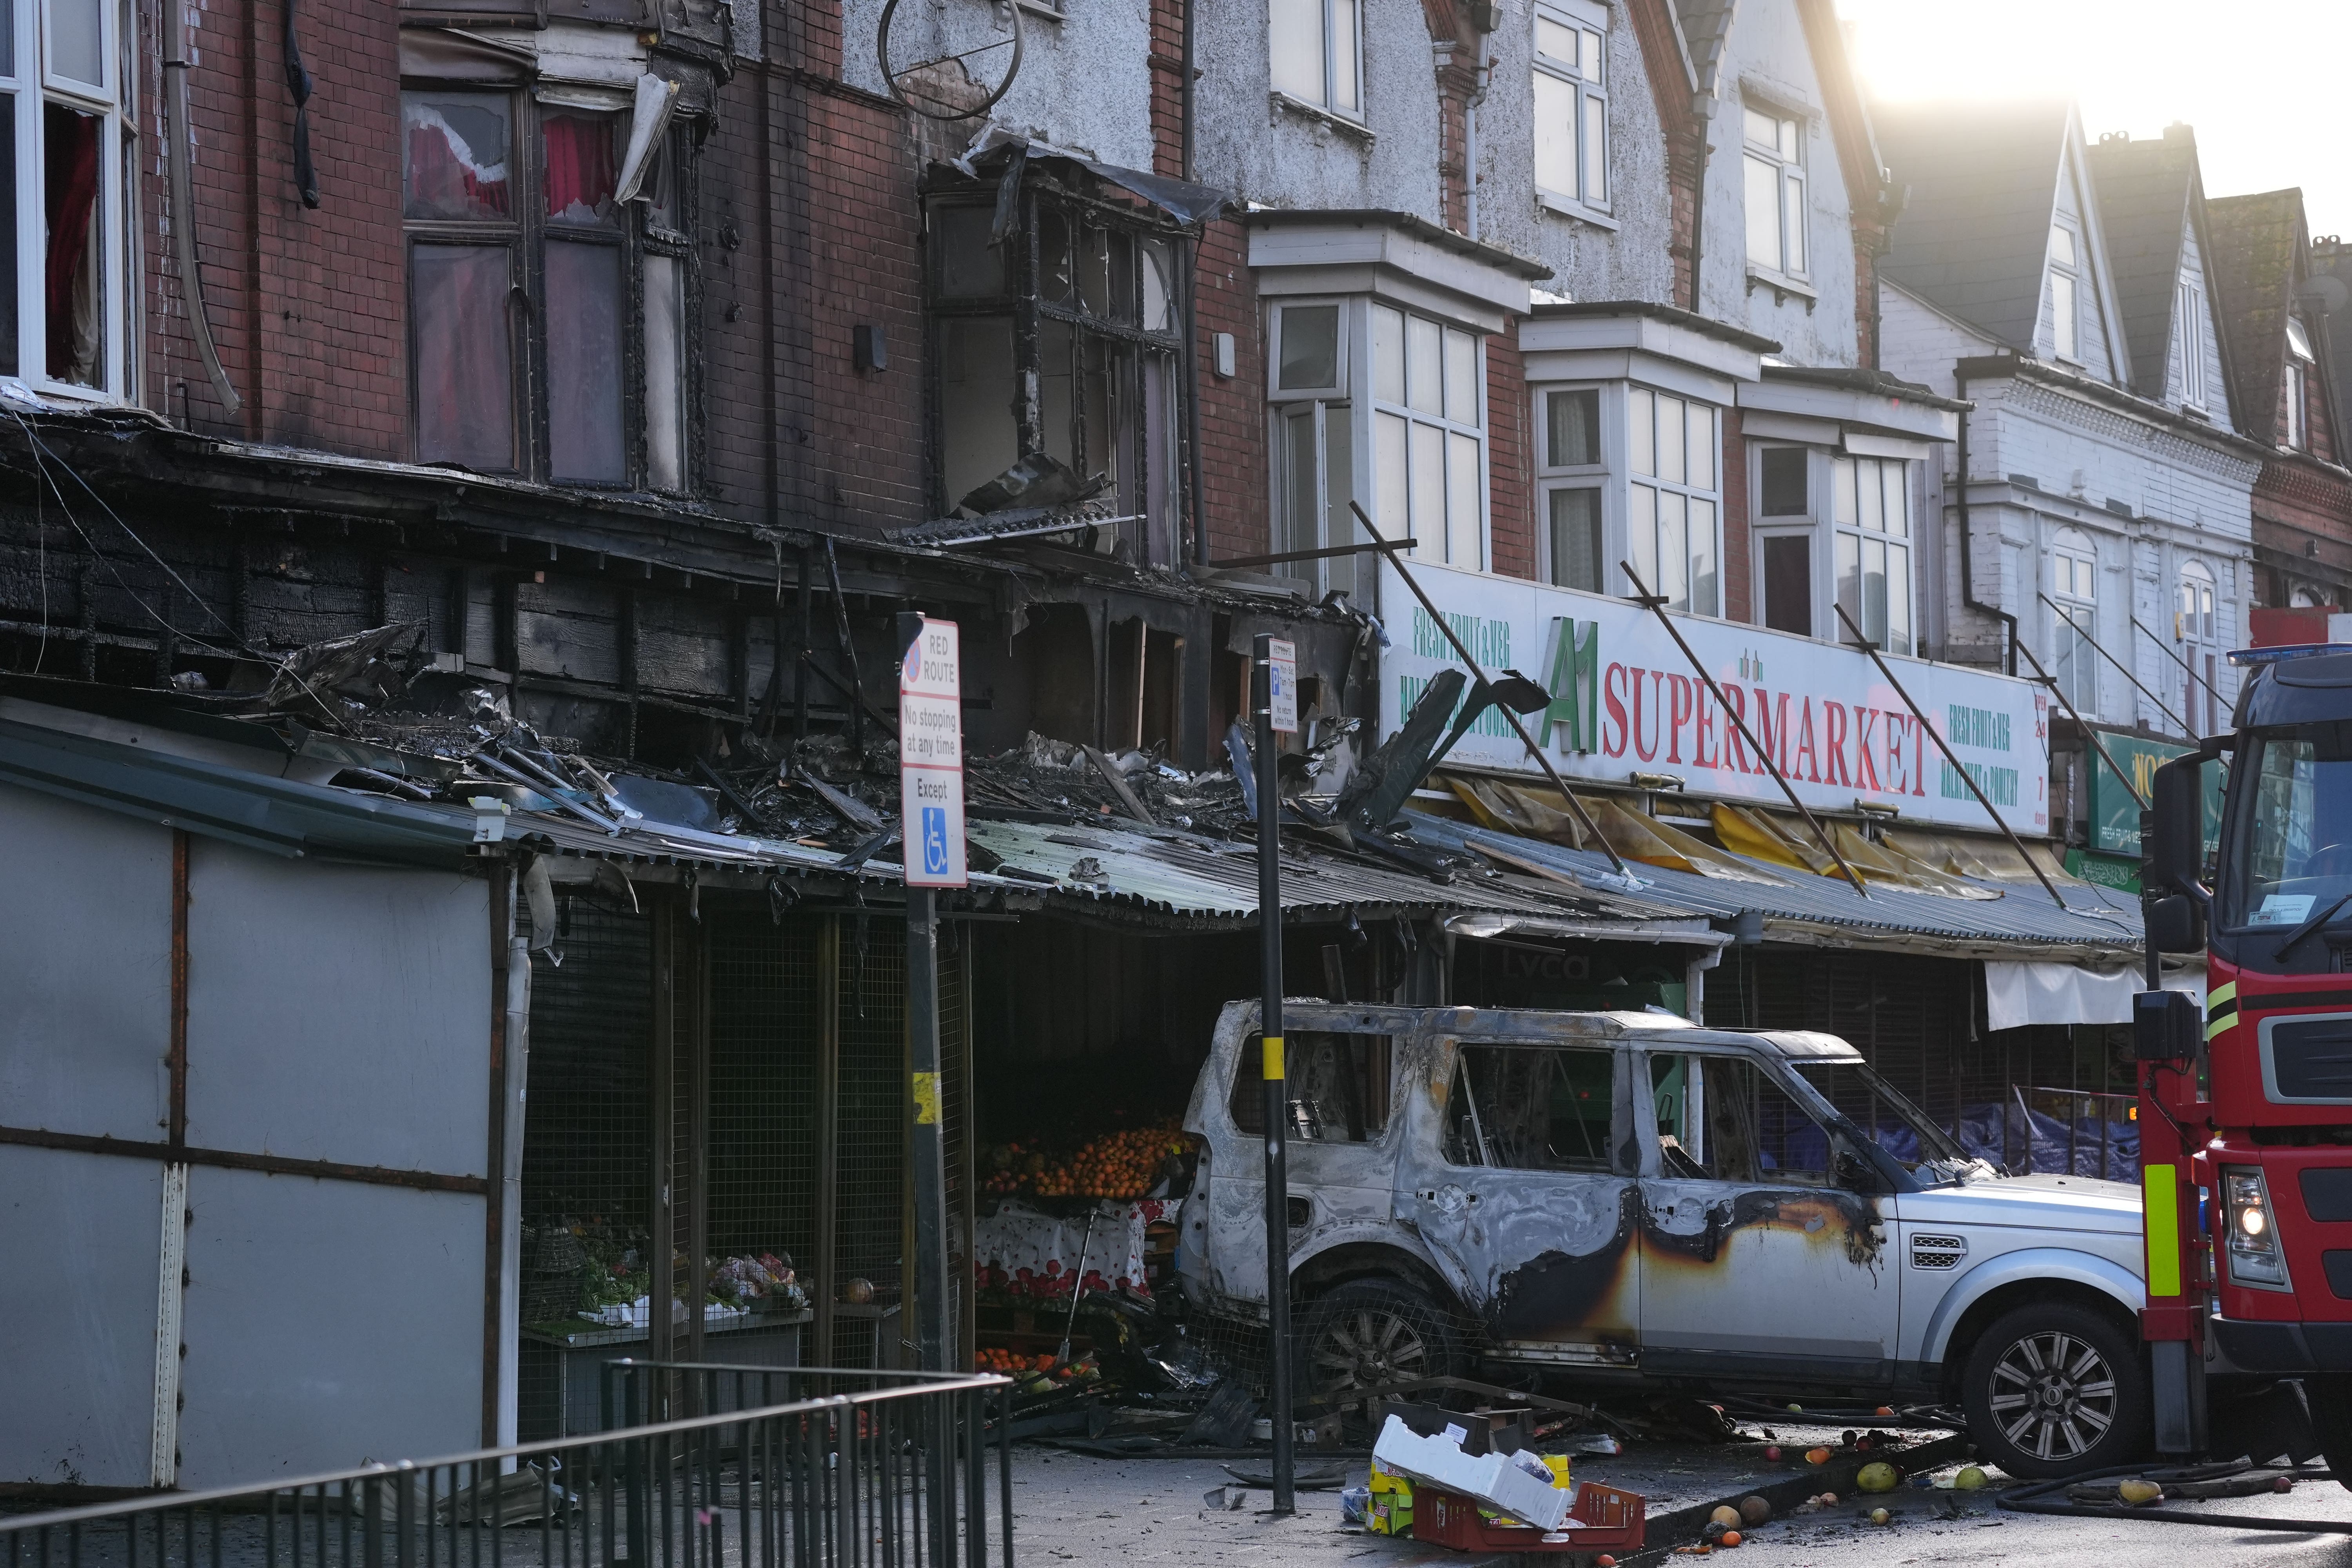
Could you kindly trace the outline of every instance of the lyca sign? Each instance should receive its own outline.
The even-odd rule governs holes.
[[[1850,810],[1858,799],[1895,806],[1910,820],[1991,828],[1991,820],[1895,691],[1863,654],[1753,627],[1680,616],[1677,623],[1724,695],[1719,704],[1648,612],[1617,600],[1416,564],[1439,609],[1487,670],[1516,668],[1537,679],[1553,696],[1538,734],[1563,775],[1617,782],[1635,772],[1676,772],[1695,793],[1780,801],[1765,756],[1814,807]],[[1998,675],[1913,660],[1892,660],[1899,678],[2012,827],[2036,835],[2048,832],[2046,697],[2028,683]],[[1430,678],[1454,661],[1444,636],[1400,583],[1387,582],[1382,603],[1412,606],[1409,635],[1393,638],[1383,658],[1381,732],[1393,733]],[[1537,773],[1507,722],[1489,712],[1455,746],[1456,759]],[[1723,704],[1743,719],[1756,743],[1744,741]]]

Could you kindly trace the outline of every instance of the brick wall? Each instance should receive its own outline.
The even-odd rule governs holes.
[[[1533,580],[1538,574],[1540,557],[1535,532],[1532,418],[1515,321],[1486,339],[1489,460],[1490,552],[1494,573]]]
[[[1182,79],[1184,20],[1187,0],[1150,0],[1151,118],[1154,173],[1182,178],[1185,173]]]
[[[161,12],[142,6],[142,132],[155,139],[154,157],[141,160],[145,307],[144,402],[204,431],[381,458],[406,456],[405,296],[400,222],[400,153],[396,10],[389,5],[301,8],[296,30],[303,58],[315,81],[309,125],[322,205],[306,210],[294,188],[291,153],[293,106],[284,85],[283,9],[270,0],[191,9],[189,90],[196,231],[206,307],[226,371],[246,406],[232,418],[215,398],[195,350],[173,241],[163,151],[168,132],[160,71]]]
[[[1266,418],[1265,411],[1265,348],[1254,286],[1246,263],[1246,238],[1240,222],[1226,218],[1208,226],[1198,253],[1196,310],[1200,354],[1202,514],[1212,559],[1272,551],[1269,522]],[[1215,376],[1213,337],[1218,332],[1233,332],[1236,342],[1235,374],[1230,380]]]
[[[2338,469],[2303,458],[2281,458],[2266,463],[2253,494],[2253,541],[2258,549],[2296,563],[2292,574],[2305,582],[2352,585],[2352,481]],[[2287,602],[2287,591],[2277,572],[2259,570],[2253,574],[2258,604],[2280,607]]]
[[[908,111],[898,103],[788,65],[741,63],[722,93],[717,130],[703,148],[702,253],[707,471],[716,502],[732,513],[839,531],[904,524],[936,514],[928,492],[925,342],[917,152]],[[772,8],[785,28],[768,39],[769,52],[817,62],[838,59],[838,8],[822,3]],[[853,328],[863,323],[882,328],[887,368],[860,373],[853,365]]]

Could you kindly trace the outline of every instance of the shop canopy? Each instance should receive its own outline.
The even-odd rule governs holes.
[[[2061,909],[2038,882],[1960,874],[1948,868],[1969,863],[1947,858],[1939,868],[1931,858],[1937,836],[1912,834],[1910,860],[1936,871],[1933,884],[1899,866],[1900,878],[1857,867],[1869,891],[1866,900],[1833,870],[1828,877],[1723,848],[1621,808],[1617,816],[1673,848],[1691,846],[1681,867],[1616,844],[1641,885],[1630,894],[1646,904],[1707,917],[1727,926],[1753,921],[1763,940],[2007,962],[2124,966],[2137,961],[2143,939],[2137,897],[2087,883],[2053,877],[2066,907]],[[1581,888],[1604,889],[1618,885],[1609,858],[1598,847],[1576,848],[1543,837],[1412,812],[1412,838],[1430,847],[1475,853],[1505,866]],[[1608,837],[1613,816],[1598,824]]]

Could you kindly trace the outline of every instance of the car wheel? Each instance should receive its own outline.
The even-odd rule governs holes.
[[[1298,1395],[1303,1399],[1344,1399],[1352,1392],[1422,1378],[1460,1375],[1463,1366],[1462,1339],[1450,1314],[1421,1289],[1393,1279],[1367,1279],[1345,1282],[1308,1303],[1297,1351]]]
[[[2339,1483],[2352,1489],[2352,1376],[2342,1374],[2325,1374],[2305,1377],[2303,1382],[2313,1430],[2322,1457]]]
[[[2001,1316],[1977,1340],[1962,1375],[1962,1395],[1969,1433],[1982,1453],[2011,1475],[2028,1479],[2054,1478],[2129,1462],[2144,1448],[2152,1417],[2148,1381],[2136,1341],[2104,1316],[2078,1305],[2052,1303],[2022,1306]]]

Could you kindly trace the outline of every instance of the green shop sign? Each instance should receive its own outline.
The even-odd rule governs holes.
[[[2140,808],[2131,791],[2136,788],[2143,799],[2148,797],[2156,768],[2168,760],[2188,753],[2189,747],[2103,731],[2098,736],[2111,757],[2129,775],[2131,788],[2116,778],[2095,747],[2085,747],[2084,759],[2090,775],[2089,802],[2090,847],[2098,851],[2137,858],[2141,853]],[[2203,770],[2204,841],[2208,853],[2218,847],[2225,765],[2210,765]]]

